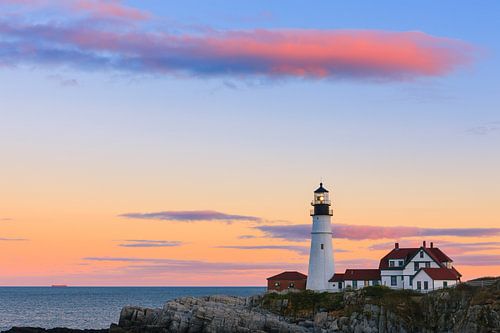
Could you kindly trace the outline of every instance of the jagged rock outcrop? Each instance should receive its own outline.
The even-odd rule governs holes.
[[[205,332],[228,332],[325,333],[332,332],[355,333],[385,333],[416,332],[429,333],[434,332],[479,333],[500,332],[500,281],[486,288],[469,287],[465,285],[422,295],[404,291],[394,291],[383,287],[367,288],[362,290],[338,294],[294,293],[282,295],[272,294],[247,298],[220,296],[213,296],[201,298],[186,297],[168,302],[162,309],[149,309],[137,307],[125,307],[121,313],[119,324],[111,326],[110,333],[155,333],[180,332],[184,333]]]
[[[126,307],[122,310],[118,326],[114,325],[110,328],[111,333],[136,332],[221,332],[227,333],[236,332],[278,332],[305,333],[310,331],[304,327],[288,323],[285,319],[267,311],[261,311],[253,303],[254,298],[245,298],[225,296],[212,296],[200,298],[186,297],[167,302],[163,309],[148,309],[136,307]]]
[[[83,330],[77,329],[61,328],[57,328],[47,329],[35,327],[14,327],[1,333],[106,333],[110,331],[106,329],[98,330]]]

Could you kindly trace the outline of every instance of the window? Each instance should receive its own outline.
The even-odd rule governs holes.
[[[428,290],[428,281],[424,281],[424,290]]]
[[[391,286],[396,286],[397,284],[397,276],[391,276]]]
[[[447,288],[448,284],[448,282],[447,281],[443,281],[443,288]]]
[[[419,251],[421,252],[418,254],[420,254],[420,258],[424,258],[424,254],[423,251]]]
[[[404,279],[404,276],[401,276],[401,281],[405,280]]]
[[[320,246],[322,251],[324,248],[324,244],[320,244],[322,245]]]
[[[338,284],[340,290],[341,288],[342,290],[343,285],[342,287],[342,282],[339,282],[339,286]]]
[[[430,262],[425,262],[425,266],[426,268],[430,268]]]
[[[404,261],[402,260],[401,260],[397,263],[399,263],[399,266],[403,266],[404,265]]]
[[[295,288],[295,286],[293,282],[289,283],[289,288]]]
[[[378,280],[373,280],[372,283],[373,286],[378,286],[380,284]]]
[[[277,287],[281,286],[280,285],[280,282],[275,282],[274,286]]]
[[[421,290],[421,281],[417,281],[417,289],[420,290]]]
[[[357,280],[353,281],[352,285],[354,286],[352,287],[356,289],[357,287],[357,281],[355,281]]]
[[[413,285],[412,280],[412,279],[410,276],[409,281],[409,285],[412,286]]]
[[[395,262],[392,260],[389,261],[389,266],[392,267],[396,266],[395,265]]]
[[[419,263],[418,262],[414,262],[414,271],[418,271],[419,267]]]

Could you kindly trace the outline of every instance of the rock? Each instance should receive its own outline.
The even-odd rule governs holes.
[[[108,329],[98,330],[81,330],[77,329],[59,328],[46,329],[42,328],[24,327],[14,327],[9,330],[2,332],[3,333],[108,333],[109,331]]]
[[[271,332],[276,333],[331,333],[335,332],[348,333],[442,333],[446,332],[473,333],[500,332],[500,281],[481,291],[475,287],[459,287],[433,292],[426,295],[413,294],[403,291],[391,291],[387,289],[364,290],[346,292],[337,298],[304,292],[303,296],[299,293],[263,296],[255,296],[246,298],[223,296],[213,296],[200,298],[186,297],[167,302],[162,309],[149,309],[137,307],[126,307],[121,312],[119,324],[111,326],[110,333],[167,333],[171,332],[190,333],[202,332],[241,333]],[[38,332],[19,332],[23,333],[40,333]]]

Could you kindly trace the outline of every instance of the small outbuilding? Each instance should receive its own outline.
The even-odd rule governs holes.
[[[301,273],[296,271],[286,271],[271,277],[267,278],[268,284],[267,291],[280,291],[293,289],[298,290],[305,290],[307,281],[307,275]]]
[[[433,290],[445,288],[453,286],[459,283],[460,281],[461,274],[453,268],[439,267],[441,268],[422,268],[414,275],[412,283],[413,289],[422,292],[428,292]]]

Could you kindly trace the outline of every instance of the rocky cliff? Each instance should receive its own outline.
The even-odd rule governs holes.
[[[246,298],[223,296],[213,296],[200,298],[186,297],[167,302],[162,309],[152,309],[137,307],[126,307],[122,309],[118,325],[112,324],[109,333],[165,333],[228,332],[324,333],[331,332],[356,333],[397,333],[402,332],[429,333],[434,332],[473,333],[500,332],[500,279],[486,286],[472,286],[464,284],[457,287],[438,291],[424,295],[406,291],[396,291],[383,287],[370,287],[355,291],[348,291],[341,293],[322,293],[304,292],[281,294],[274,293]],[[12,328],[8,333],[102,333],[108,330],[82,331],[61,328],[50,330],[35,328]]]
[[[344,332],[348,333],[375,332],[385,333],[408,332],[462,332],[466,333],[483,332],[500,332],[500,281],[485,288],[464,285],[423,295],[406,291],[395,291],[382,287],[370,287],[362,290],[335,294],[306,292],[283,294],[269,294],[247,298],[216,296],[200,298],[185,297],[166,303],[163,309],[151,309],[136,307],[126,307],[122,310],[119,323],[111,326],[110,333],[167,332],[315,332]]]

